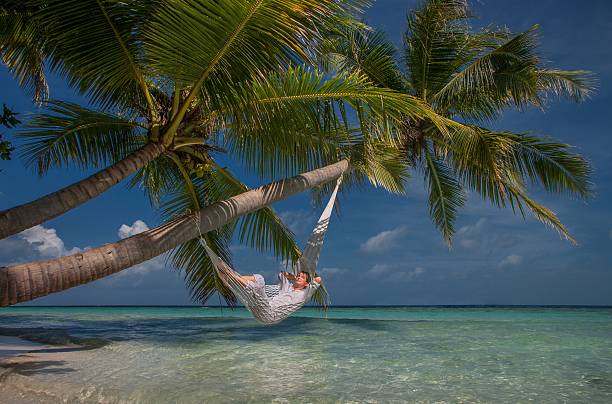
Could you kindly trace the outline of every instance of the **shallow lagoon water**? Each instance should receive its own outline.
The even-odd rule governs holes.
[[[30,367],[0,369],[0,403],[2,392],[11,392],[11,397],[44,399],[50,402],[140,402],[144,403],[259,402],[437,402],[571,402],[612,403],[612,308],[397,307],[381,308],[332,308],[326,316],[311,308],[302,309],[297,315],[276,326],[261,326],[250,318],[244,309],[120,307],[52,308],[14,307],[0,310],[0,334],[19,335],[45,342],[85,344],[88,349],[63,349],[50,360],[41,360]]]

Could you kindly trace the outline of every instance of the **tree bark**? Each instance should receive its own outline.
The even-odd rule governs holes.
[[[198,236],[198,230],[194,220],[199,219],[200,230],[204,233],[214,230],[243,214],[251,212],[303,191],[329,182],[339,177],[348,167],[348,162],[343,160],[334,164],[287,179],[268,184],[206,207],[193,215],[187,216],[119,241],[72,255],[44,261],[40,261],[0,268],[0,306],[6,306],[30,300],[90,282],[118,272],[148,260]]]
[[[8,209],[0,213],[0,239],[2,239],[52,219],[96,197],[141,168],[162,154],[165,149],[161,144],[148,143],[149,144],[115,164],[87,178],[55,192],[51,193],[31,202]]]

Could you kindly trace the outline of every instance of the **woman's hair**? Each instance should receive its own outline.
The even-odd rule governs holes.
[[[306,279],[309,284],[311,281],[311,277],[310,273],[309,273],[305,271],[300,271],[300,272],[305,274],[306,275]]]

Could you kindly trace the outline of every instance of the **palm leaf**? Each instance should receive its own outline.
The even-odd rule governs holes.
[[[503,137],[505,141],[510,141],[513,149],[512,154],[513,158],[512,165],[521,175],[524,180],[529,179],[542,185],[546,191],[556,193],[569,192],[582,198],[588,198],[591,194],[591,184],[589,180],[591,170],[587,161],[581,155],[569,153],[570,146],[562,143],[544,139],[535,136],[505,132],[484,131],[488,136]]]
[[[521,204],[524,203],[537,220],[557,231],[559,235],[574,244],[577,244],[576,240],[571,236],[568,230],[554,213],[549,209],[530,198],[520,185],[519,185],[514,181],[508,181],[505,184],[507,190],[510,198],[514,198],[519,209],[523,212],[523,208]]]
[[[558,232],[560,236],[569,241],[573,244],[577,244],[577,241],[572,236],[567,229],[553,211],[531,199],[523,194],[519,194],[521,199],[539,221],[550,227]]]
[[[450,244],[454,233],[454,224],[456,219],[457,211],[465,202],[465,196],[462,188],[456,179],[451,169],[429,149],[425,147],[424,151],[425,157],[424,171],[429,188],[429,208],[430,214],[436,225],[441,232],[446,242]]]
[[[595,88],[596,82],[591,72],[583,70],[570,70],[548,69],[538,69],[536,72],[538,84],[540,91],[558,96],[567,96],[577,102],[583,101],[589,97],[593,92]]]
[[[464,130],[452,132],[456,135],[455,143],[448,145],[445,156],[451,163],[457,179],[464,187],[474,190],[499,207],[511,206],[514,211],[524,212],[524,204],[538,220],[554,228],[566,239],[576,242],[553,212],[528,197],[523,184],[524,178],[540,181],[548,191],[555,192],[569,191],[583,197],[588,196],[590,191],[588,180],[588,165],[581,157],[566,153],[567,145],[543,141],[529,136],[504,133],[495,133],[482,128],[465,126]],[[444,148],[444,143],[437,141],[437,145]]]
[[[382,140],[391,141],[396,138],[385,128],[393,127],[390,122],[403,122],[406,116],[421,117],[443,126],[447,122],[415,98],[382,88],[372,86],[359,75],[327,78],[317,71],[300,68],[291,68],[282,74],[273,74],[240,86],[231,99],[225,99],[218,113],[227,116],[227,131],[224,137],[231,150],[250,169],[256,169],[261,176],[287,176],[337,160],[342,157],[341,146],[351,143],[354,132],[350,127],[349,116],[357,115],[363,120],[377,121],[378,135]]]
[[[235,105],[242,108],[259,108],[266,103],[275,107],[279,110],[291,108],[307,109],[320,108],[319,101],[336,100],[341,101],[355,110],[359,108],[365,108],[368,115],[398,121],[403,120],[407,115],[418,119],[430,118],[434,123],[442,125],[442,120],[424,103],[417,98],[388,89],[375,86],[364,76],[357,73],[344,76],[337,76],[327,77],[322,73],[316,70],[303,67],[290,67],[279,73],[272,73],[251,81],[238,87],[232,99],[227,101],[225,105]]]
[[[286,226],[271,207],[265,207],[256,211],[242,216],[237,225],[239,241],[263,252],[270,252],[280,259],[294,261],[298,259],[301,254],[299,249],[295,243],[293,233]],[[204,186],[210,203],[225,200],[231,197],[249,190],[249,188],[233,176],[230,171],[215,164],[214,169],[210,171]]]
[[[396,50],[394,46],[385,36],[382,32],[370,28],[350,27],[343,29],[338,29],[336,35],[329,35],[323,38],[317,49],[320,54],[319,62],[325,71],[346,75],[359,74],[364,76],[375,85],[399,91],[404,90],[407,84],[403,78],[396,61]]]
[[[50,61],[50,67],[66,77],[70,85],[76,87],[80,92],[89,94],[93,103],[101,103],[104,107],[118,105],[125,106],[130,105],[135,94],[140,94],[149,100],[149,109],[154,110],[149,96],[145,80],[141,46],[142,39],[140,34],[143,23],[150,13],[153,1],[85,0],[48,0],[35,15],[36,23],[44,29],[44,35],[49,45],[48,54]]]
[[[366,136],[351,143],[347,152],[351,163],[350,172],[344,177],[343,184],[347,187],[363,183],[365,179],[374,187],[381,187],[389,192],[399,194],[403,194],[405,190],[404,186],[408,176],[408,163],[405,158],[404,152],[394,144],[380,139]]]
[[[49,88],[45,73],[44,52],[44,37],[31,16],[37,9],[17,1],[7,0],[0,7],[0,56],[3,62],[18,81],[20,86],[27,89],[36,103],[40,103],[48,98]]]
[[[206,303],[216,291],[221,296],[228,305],[233,306],[237,305],[237,300],[235,296],[219,277],[213,264],[205,249],[200,245],[198,238],[187,242],[174,249],[170,257],[171,262],[176,268],[184,273],[184,278],[190,292],[192,299],[202,304]],[[232,237],[230,229],[226,230],[222,229],[207,233],[203,237],[208,246],[221,258],[227,263],[231,263],[231,255],[229,247]]]
[[[341,13],[355,8],[351,2],[327,0],[322,1],[306,0],[235,0],[197,1],[193,0],[180,3],[162,2],[151,17],[151,22],[146,31],[146,49],[149,60],[156,73],[172,77],[184,83],[201,83],[208,78],[213,82],[240,82],[257,71],[276,70],[278,66],[305,57],[307,48],[317,37],[316,27]]]
[[[499,132],[472,125],[463,125],[458,129],[450,132],[450,144],[436,141],[437,145],[452,153],[452,158],[459,169],[470,164],[476,164],[492,173],[499,167],[499,170],[509,170],[520,177],[522,181],[532,181],[540,184],[549,192],[558,193],[567,192],[585,199],[591,195],[591,185],[589,178],[591,171],[589,164],[582,156],[570,153],[570,145],[530,135],[507,132]]]
[[[165,154],[150,162],[145,166],[139,170],[133,175],[128,184],[128,189],[137,188],[141,189],[154,207],[159,207],[163,197],[176,191],[177,187],[182,186],[182,179],[173,161]]]
[[[171,252],[169,259],[175,268],[183,272],[186,283],[194,300],[204,304],[216,291],[230,305],[236,305],[236,299],[231,290],[224,285],[206,251],[196,238],[180,245]],[[166,194],[161,207],[161,214],[163,222],[169,222],[178,218],[190,215],[199,210],[199,206],[205,206],[210,197],[206,192],[207,188],[201,178],[194,176],[183,176],[176,165],[169,165],[164,169],[168,172],[172,172],[175,179],[174,188]],[[208,245],[218,256],[231,265],[231,253],[229,247],[234,231],[235,223],[230,223],[218,229],[207,233],[202,236]],[[168,164],[173,160],[167,159]],[[197,226],[195,220],[193,226]]]
[[[466,0],[431,0],[424,3],[422,7],[411,14],[408,19],[408,28],[404,39],[405,44],[404,55],[412,87],[416,91],[416,95],[425,99],[434,94],[444,85],[455,70],[464,63],[463,53],[465,49],[466,37],[466,20],[469,16]]]
[[[485,53],[476,57],[466,66],[462,70],[455,74],[433,95],[432,100],[440,110],[458,113],[467,118],[476,119],[490,119],[496,116],[501,110],[509,105],[523,106],[530,104],[541,106],[541,100],[538,93],[535,73],[539,60],[535,53],[537,41],[537,25],[529,30],[504,41],[491,49],[486,49]]]
[[[116,162],[146,144],[146,137],[138,131],[139,124],[118,117],[110,114],[92,110],[73,103],[58,101],[48,101],[46,105],[49,112],[31,115],[24,127],[16,136],[26,142],[20,148],[21,156],[26,159],[26,163],[31,166],[35,165],[39,174],[43,175],[52,167],[63,167],[73,164],[79,168],[100,167]]]

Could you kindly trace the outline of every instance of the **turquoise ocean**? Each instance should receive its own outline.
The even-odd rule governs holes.
[[[2,396],[42,402],[162,403],[245,402],[311,403],[398,403],[402,402],[449,403],[469,402],[504,403],[530,402],[543,403],[612,403],[612,308],[522,307],[334,307],[324,314],[313,308],[304,308],[295,316],[278,325],[266,326],[257,324],[244,309],[187,307],[13,307],[0,309],[0,335],[19,336],[44,343],[69,344],[71,348],[50,348],[54,359],[42,360],[19,367],[0,368],[0,403]]]

